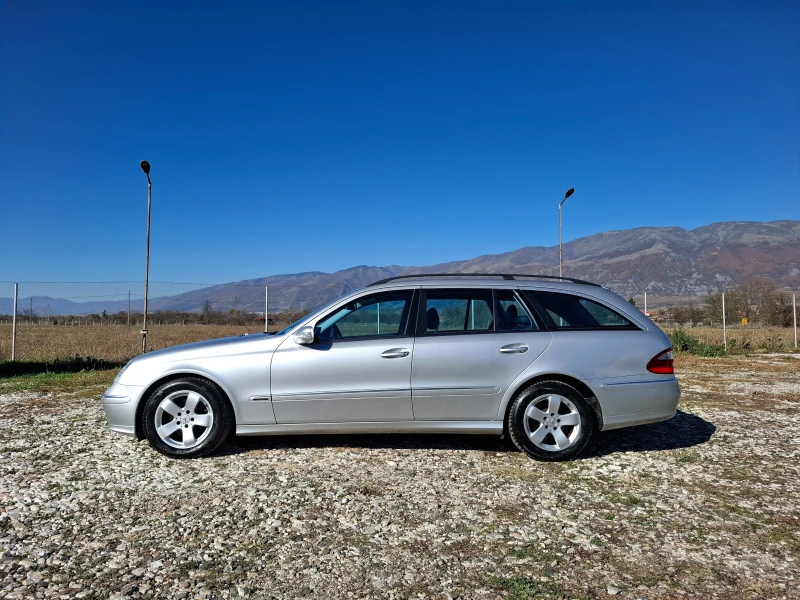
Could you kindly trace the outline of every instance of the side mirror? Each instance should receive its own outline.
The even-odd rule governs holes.
[[[315,336],[313,327],[309,326],[305,326],[297,330],[293,336],[295,343],[302,345],[309,345],[314,342]]]

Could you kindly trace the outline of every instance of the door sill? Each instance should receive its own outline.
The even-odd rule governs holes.
[[[356,422],[334,423],[317,423],[237,425],[236,430],[236,436],[307,434],[384,433],[445,433],[499,435],[503,433],[503,421],[394,421],[392,422]]]

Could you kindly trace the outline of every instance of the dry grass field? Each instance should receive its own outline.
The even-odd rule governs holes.
[[[727,329],[728,350],[732,352],[756,352],[760,351],[781,352],[789,352],[794,351],[794,332],[792,328],[745,326],[737,325]],[[702,343],[718,345],[723,345],[723,328],[695,327],[697,328],[683,328],[687,333],[696,338]],[[663,328],[668,333],[677,330],[679,328]]]
[[[138,327],[116,326],[43,326],[26,324],[17,327],[17,361],[48,361],[69,359],[79,356],[124,362],[141,352],[141,335]],[[149,327],[148,346],[158,349],[185,343],[263,331],[263,325],[255,324],[250,326],[206,325],[165,325]],[[0,360],[10,359],[12,330],[10,326],[0,326]],[[273,331],[280,324],[270,327]]]
[[[140,329],[134,326],[58,326],[29,324],[18,325],[17,344],[17,361],[48,361],[73,359],[77,356],[121,362],[126,361],[140,352],[141,344]],[[263,331],[263,325],[255,323],[247,326],[223,325],[157,325],[149,327],[148,346],[158,349],[185,343]],[[760,328],[734,327],[728,329],[729,352],[737,353],[788,352],[794,351],[793,329],[789,328]],[[701,342],[719,345],[723,343],[722,330],[714,328],[688,328],[686,332]],[[0,361],[10,360],[12,330],[11,325],[0,325]],[[269,327],[272,332],[287,326],[288,322],[279,321]],[[664,329],[669,332],[675,329]]]

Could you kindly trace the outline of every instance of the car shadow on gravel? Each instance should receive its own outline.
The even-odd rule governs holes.
[[[716,430],[716,425],[696,415],[678,410],[676,416],[669,420],[650,424],[602,432],[593,439],[578,459],[585,459],[607,455],[619,452],[638,452],[672,450],[694,447],[708,442]]]
[[[454,434],[345,434],[333,435],[322,434],[318,435],[262,436],[235,437],[231,439],[215,453],[216,455],[235,454],[257,450],[282,449],[293,448],[298,449],[321,448],[354,449],[424,449],[447,450],[480,450],[490,452],[508,452],[513,451],[504,440],[494,436]]]
[[[260,450],[295,448],[391,449],[478,450],[488,452],[517,452],[508,441],[494,436],[443,434],[343,434],[339,435],[308,435],[232,437],[215,455],[232,455]],[[661,451],[693,447],[707,442],[716,430],[714,424],[700,417],[679,410],[675,416],[668,421],[599,433],[577,459],[583,459],[603,456],[619,452]]]

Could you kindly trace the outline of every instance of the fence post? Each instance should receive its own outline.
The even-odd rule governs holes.
[[[18,283],[14,283],[14,288],[13,312],[12,329],[12,340],[11,357],[11,361],[14,362],[16,358],[16,346],[17,324],[18,300]]]
[[[723,332],[724,348],[727,353],[726,322],[725,299],[724,291],[721,296],[722,302],[722,316]]]
[[[268,333],[268,286],[265,286],[265,305],[264,320],[265,324],[264,331],[266,333]]]
[[[793,312],[794,334],[794,347],[796,351],[798,348],[797,322],[796,301],[796,296],[794,293],[792,296],[793,302],[792,304],[793,308]]]

